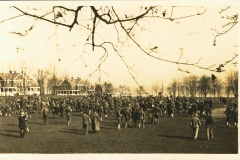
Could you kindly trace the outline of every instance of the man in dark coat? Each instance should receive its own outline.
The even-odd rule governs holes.
[[[227,127],[230,127],[231,126],[232,116],[232,110],[230,104],[226,110],[225,109],[226,121]]]
[[[133,108],[132,113],[132,118],[134,123],[134,127],[137,127],[138,114],[137,110],[139,110],[137,108]]]
[[[214,122],[212,117],[210,113],[208,112],[207,112],[205,117],[206,123],[205,127],[206,125],[206,132],[207,138],[209,141],[210,138],[213,139],[213,128],[215,128]]]
[[[197,113],[197,106],[195,102],[194,101],[191,107],[192,109],[192,114],[193,114]]]
[[[26,125],[25,120],[26,122],[26,115],[25,117],[23,110],[20,114],[19,119],[18,117],[19,122],[20,134],[20,138],[24,138],[26,131]]]
[[[211,115],[212,114],[211,109],[207,103],[206,106],[204,108],[205,116],[207,114]]]
[[[238,108],[236,108],[238,107],[234,108],[233,115],[232,113],[233,117],[235,128],[238,128]]]

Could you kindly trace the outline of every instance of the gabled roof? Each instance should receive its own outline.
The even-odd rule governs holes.
[[[71,85],[66,79],[64,80],[60,83],[59,84],[58,86],[71,86]]]
[[[8,73],[0,73],[0,80],[22,80],[24,77],[22,74],[23,73],[10,73],[12,74]],[[27,80],[32,80],[32,78],[31,78],[27,75],[25,75],[25,78]]]
[[[78,85],[81,80],[82,79],[69,79],[67,80],[71,85],[72,86],[77,86],[77,83]]]

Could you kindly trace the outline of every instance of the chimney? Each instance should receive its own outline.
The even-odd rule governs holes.
[[[70,78],[73,79],[73,77]]]
[[[9,71],[11,75],[12,73],[11,69],[10,71]]]
[[[14,70],[14,73],[16,73],[16,70]]]

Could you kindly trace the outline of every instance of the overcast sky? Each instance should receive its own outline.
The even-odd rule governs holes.
[[[9,21],[0,24],[0,69],[6,71],[10,65],[11,70],[19,70],[21,62],[30,67],[34,63],[33,73],[39,68],[49,69],[51,65],[56,64],[60,74],[68,72],[71,77],[80,77],[85,80],[90,73],[94,71],[98,64],[98,59],[103,55],[103,51],[97,48],[93,52],[91,47],[86,48],[83,58],[79,58],[83,51],[84,47],[82,44],[86,41],[87,32],[79,29],[81,26],[75,25],[72,31],[65,27],[58,27],[46,22],[38,21],[32,31],[25,37],[18,36],[8,32],[19,32],[24,33],[24,30],[30,27],[34,22],[32,18],[24,17],[26,18],[19,18]],[[192,63],[196,62],[201,58],[199,65],[205,67],[216,63],[216,67],[220,64],[225,63],[226,60],[230,60],[238,50],[239,25],[234,26],[228,33],[217,38],[216,46],[212,46],[215,32],[210,29],[215,28],[221,31],[221,27],[226,21],[221,17],[228,15],[230,16],[237,13],[239,8],[233,6],[228,10],[219,15],[219,11],[225,6],[206,5],[202,8],[198,8],[199,12],[206,10],[203,15],[194,17],[176,20],[176,22],[160,19],[149,19],[148,22],[141,22],[141,25],[148,31],[136,31],[136,40],[145,47],[151,47],[158,46],[158,51],[162,58],[175,61],[178,60],[182,49],[183,55],[180,62],[187,62]],[[130,42],[129,46],[122,49],[121,53],[131,68],[134,64],[135,73],[133,73],[140,85],[149,86],[153,83],[158,81],[162,81],[166,84],[173,79],[190,75],[179,71],[177,65],[157,60],[150,57],[143,53],[137,46]],[[128,72],[126,67],[114,51],[110,48],[108,48],[109,53],[106,61],[102,66],[103,71],[108,74],[101,72],[101,82],[110,81],[116,86],[121,85],[136,86],[136,84]],[[116,42],[116,34],[114,26],[108,26],[102,23],[96,33],[96,43],[100,43],[104,40],[109,41]],[[225,73],[216,73],[188,66],[179,66],[185,70],[189,70],[191,74],[194,74],[198,76],[215,74],[219,78],[224,79]],[[17,10],[9,7],[5,2],[5,5],[1,5],[0,21],[19,14]],[[43,8],[43,13],[53,3],[44,2],[39,5],[29,3],[22,4],[18,7],[28,12],[27,7]],[[173,16],[178,17],[195,13],[196,7],[184,8],[174,10]],[[138,11],[137,6],[124,6],[122,3],[118,8],[123,14]],[[99,72],[96,72],[90,79],[91,82],[98,82]],[[234,65],[230,64],[224,68],[225,70],[238,69]],[[167,17],[171,9],[168,5],[161,9],[167,11]],[[82,18],[89,16],[87,10],[81,14]],[[71,3],[70,7],[77,4]],[[71,45],[78,45],[76,48]],[[119,33],[124,35],[124,31]],[[53,32],[57,34],[52,36]]]

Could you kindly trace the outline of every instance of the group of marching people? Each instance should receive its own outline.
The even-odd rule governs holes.
[[[5,100],[5,102],[4,102],[0,100],[0,116],[5,117],[10,117],[12,115],[16,115],[20,114],[21,110],[22,112],[23,107],[25,111],[28,112],[28,113],[31,118],[31,114],[37,111],[37,106],[35,105],[29,105],[29,102],[28,101],[24,101],[20,100],[21,98],[16,99],[12,98],[8,98],[10,99]]]
[[[46,97],[25,98],[9,99],[5,101],[5,103],[0,102],[0,115],[5,116],[9,116],[12,114],[20,114],[24,113],[26,119],[31,117],[32,114],[41,112],[43,116],[43,123],[46,124],[48,119],[51,114],[53,119],[65,118],[64,116],[66,113],[67,125],[70,125],[72,112],[78,112],[83,118],[83,128],[84,134],[88,134],[88,125],[92,124],[92,130],[97,132],[100,128],[100,122],[114,112],[116,113],[117,127],[118,131],[122,126],[126,128],[130,127],[145,128],[145,118],[147,123],[154,124],[152,123],[158,124],[160,121],[160,117],[165,116],[173,118],[175,113],[181,114],[185,113],[191,116],[200,113],[200,117],[204,117],[212,108],[212,100],[207,97],[204,101],[191,97],[180,97],[164,96],[160,95],[155,97],[151,96],[145,97],[140,97],[138,96],[134,98],[130,97],[114,97],[110,95],[101,96],[97,95],[88,95],[90,96],[74,97],[60,97],[56,96]],[[230,101],[225,113],[227,116],[226,120],[229,127],[232,121],[234,121],[236,128],[238,123],[237,106],[237,101],[231,103]]]

